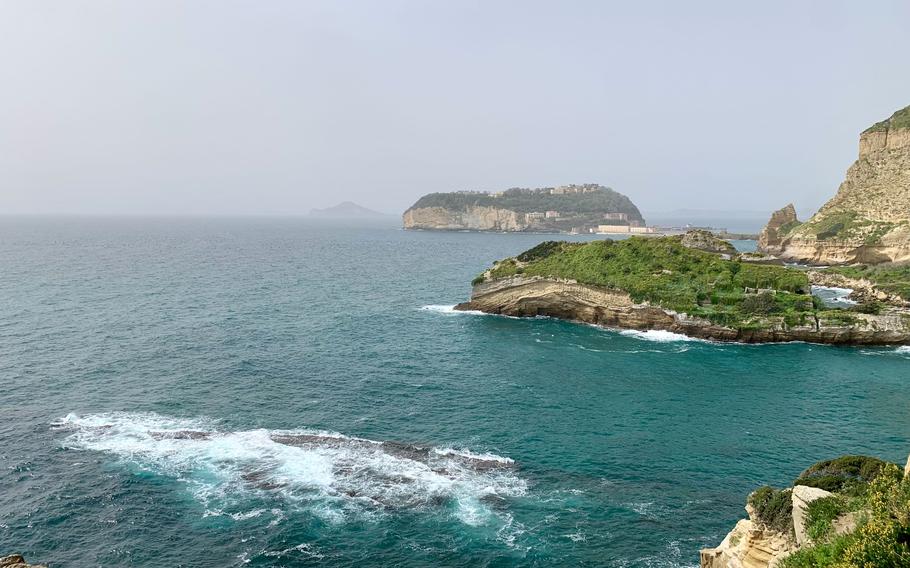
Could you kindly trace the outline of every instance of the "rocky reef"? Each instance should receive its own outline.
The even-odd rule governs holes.
[[[791,204],[774,213],[761,235],[760,250],[783,259],[822,265],[861,263],[869,264],[910,261],[910,107],[906,107],[885,120],[874,125],[860,135],[858,158],[849,169],[835,196],[805,223],[800,223]]]
[[[558,232],[585,231],[600,224],[644,225],[644,221],[638,209],[629,198],[609,188],[595,184],[582,184],[538,189],[513,188],[500,192],[470,192],[434,193],[423,196],[402,215],[404,229],[514,232]]]
[[[801,473],[790,488],[780,489],[765,486],[750,494],[745,505],[748,518],[740,520],[717,547],[704,549],[700,553],[701,568],[853,568],[910,566],[910,459],[904,472],[896,465],[869,456],[844,456],[836,459],[818,462]]]
[[[622,241],[596,241],[588,243],[545,242],[513,258],[502,260],[475,279],[470,300],[455,307],[459,309],[520,317],[546,316],[621,329],[668,331],[702,339],[751,343],[799,341],[843,345],[893,345],[910,343],[910,311],[903,307],[877,304],[870,310],[829,309],[809,294],[810,280],[806,272],[781,266],[767,266],[744,262],[728,253],[705,252],[698,247],[724,248],[700,235],[684,237],[633,238]]]
[[[0,568],[46,568],[45,566],[33,565],[27,563],[22,555],[16,554],[12,554],[4,557],[0,557]]]

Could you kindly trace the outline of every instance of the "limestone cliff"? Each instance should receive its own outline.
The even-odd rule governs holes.
[[[546,316],[594,324],[616,329],[663,330],[703,339],[750,343],[800,341],[816,343],[882,345],[910,343],[910,316],[900,311],[888,312],[878,315],[855,313],[849,322],[834,319],[827,320],[816,317],[805,325],[788,326],[784,318],[770,316],[759,326],[737,329],[713,323],[705,319],[676,312],[646,303],[637,303],[624,291],[582,284],[575,281],[540,277],[513,276],[480,282],[474,285],[470,301],[455,306],[459,310],[472,310],[518,317]]]
[[[403,214],[403,224],[405,228],[412,229],[439,230],[506,231],[508,232],[526,230],[531,227],[526,214],[490,206],[469,206],[462,210],[439,207],[431,207],[411,208]]]
[[[910,107],[906,107],[885,120],[872,126],[860,135],[859,157],[850,168],[836,195],[805,223],[799,225],[789,207],[775,213],[762,235],[760,249],[785,259],[817,264],[873,263],[910,261]]]

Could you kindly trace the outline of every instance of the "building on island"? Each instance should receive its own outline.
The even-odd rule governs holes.
[[[548,210],[550,211],[546,211],[545,216],[548,219],[553,219],[558,218],[559,215],[558,211],[552,210]]]
[[[619,212],[613,212],[604,214],[604,220],[623,221],[628,221],[628,214]]]
[[[543,212],[531,212],[526,214],[527,219],[541,219],[545,218],[545,213]]]

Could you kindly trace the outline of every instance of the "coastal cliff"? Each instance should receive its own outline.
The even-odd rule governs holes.
[[[881,263],[910,261],[910,107],[906,107],[885,120],[874,125],[860,135],[858,158],[849,169],[835,196],[804,224],[799,222],[791,205],[773,214],[760,239],[760,250],[783,259],[815,264]]]
[[[585,184],[536,189],[514,188],[495,193],[466,191],[449,193],[434,193],[423,196],[401,216],[404,229],[514,232],[585,232],[599,225],[609,224],[639,227],[645,224],[639,210],[629,198],[609,188],[595,184]]]
[[[740,520],[717,547],[700,551],[700,568],[860,568],[909,566],[910,559],[910,465],[903,471],[896,465],[869,456],[844,456],[817,463],[802,472],[791,487],[781,490],[765,486],[749,495],[746,506],[748,518]]]
[[[480,206],[470,205],[460,209],[454,209],[436,206],[411,208],[403,214],[403,227],[409,229],[438,230],[463,230],[504,232],[525,231],[532,227],[526,214],[490,206]]]
[[[895,345],[910,343],[910,311],[900,306],[874,304],[854,310],[828,308],[809,294],[810,280],[805,272],[780,266],[755,265],[730,258],[729,254],[708,252],[684,245],[721,247],[704,242],[704,238],[664,237],[582,243],[546,242],[513,258],[502,260],[474,280],[471,299],[455,308],[520,317],[545,316],[622,329],[667,331],[703,339],[751,343],[799,341],[830,344]]]

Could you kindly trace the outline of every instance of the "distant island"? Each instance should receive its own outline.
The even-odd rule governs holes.
[[[513,188],[494,193],[469,191],[429,194],[422,197],[402,215],[404,229],[485,231],[504,232],[560,232],[571,233],[610,232],[645,233],[650,231],[637,207],[628,197],[609,188],[596,184],[585,184],[531,189],[525,188]]]
[[[703,339],[752,343],[798,341],[818,343],[884,345],[910,343],[910,304],[905,297],[870,286],[862,298],[849,308],[827,305],[822,299],[811,294],[813,285],[829,286],[829,280],[843,275],[754,262],[750,253],[739,254],[729,243],[705,231],[693,231],[683,236],[635,237],[618,241],[606,240],[583,243],[547,241],[512,258],[500,260],[474,280],[471,300],[455,308],[522,317],[547,316],[623,329],[667,331]]]
[[[337,205],[322,209],[312,208],[308,216],[325,219],[387,219],[391,217],[390,215],[369,209],[350,201],[345,201]]]

